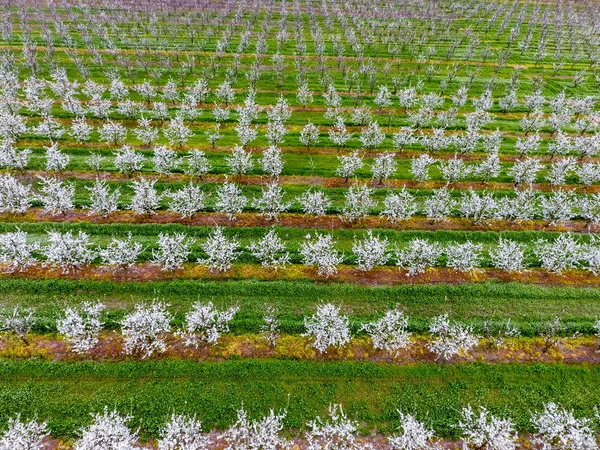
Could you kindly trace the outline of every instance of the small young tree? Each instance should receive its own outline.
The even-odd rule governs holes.
[[[109,120],[103,124],[101,128],[97,129],[100,136],[100,140],[109,143],[111,143],[116,146],[123,142],[127,138],[128,130],[121,123],[115,122]]]
[[[3,270],[9,273],[17,271],[22,271],[36,264],[37,261],[33,253],[41,248],[38,242],[28,243],[28,234],[17,228],[17,231],[4,233],[0,234],[0,262],[3,266]]]
[[[174,192],[167,195],[171,200],[169,204],[169,209],[179,214],[184,218],[192,217],[195,214],[205,208],[207,194],[203,192],[199,186],[194,186],[191,181],[189,184]]]
[[[129,231],[127,239],[112,238],[106,248],[98,248],[97,251],[103,264],[109,266],[114,270],[130,268],[136,263],[139,256],[143,252],[143,247],[141,243],[133,241],[131,233]]]
[[[598,450],[598,446],[593,426],[591,420],[587,418],[576,418],[573,411],[560,406],[552,402],[544,404],[542,412],[531,412],[532,422],[537,431],[533,441],[543,447],[541,448],[556,449]]]
[[[519,272],[525,269],[525,261],[524,246],[517,242],[505,239],[501,237],[498,242],[498,246],[490,251],[490,255],[493,266],[503,270],[517,272]]]
[[[424,423],[420,422],[413,416],[409,414],[405,414],[398,410],[400,418],[400,425],[401,433],[393,435],[388,438],[391,450],[436,450],[440,448],[431,443],[434,434],[432,430],[426,427]]]
[[[216,227],[214,231],[209,235],[202,247],[207,256],[205,259],[199,259],[197,263],[205,265],[213,272],[224,272],[230,270],[233,262],[239,255],[240,242],[234,237],[229,239],[224,235],[222,227]]]
[[[424,212],[427,218],[432,221],[439,221],[446,220],[451,214],[455,204],[455,202],[451,197],[450,192],[446,187],[434,190],[432,196],[427,198],[424,202]]]
[[[285,268],[290,262],[290,254],[284,250],[286,249],[281,239],[277,234],[274,229],[270,229],[264,237],[257,241],[251,243],[248,247],[254,257],[258,259],[261,263],[262,267],[278,270],[280,268]]]
[[[407,331],[408,325],[408,318],[400,310],[390,310],[380,319],[374,322],[368,323],[361,328],[368,333],[372,340],[373,348],[387,351],[396,357],[400,350],[406,348],[411,345],[410,337],[411,333]]]
[[[384,201],[384,208],[381,213],[381,216],[388,218],[391,222],[395,223],[401,220],[405,220],[409,219],[420,210],[413,195],[408,192],[404,187],[400,192],[387,195]]]
[[[260,327],[261,334],[267,342],[271,350],[275,349],[276,343],[280,336],[280,324],[279,320],[277,316],[277,309],[272,306],[266,306],[265,310],[264,319],[264,324]]]
[[[464,272],[472,271],[478,267],[481,261],[481,252],[483,248],[483,244],[474,244],[470,241],[466,241],[465,243],[457,243],[449,244],[446,248],[447,262],[447,266],[456,270]]]
[[[252,206],[258,209],[262,215],[266,216],[270,220],[276,220],[279,214],[288,210],[291,205],[291,202],[284,202],[283,197],[284,193],[283,190],[277,182],[272,181],[262,188],[262,193],[261,197],[255,198],[252,203]]]
[[[141,154],[137,153],[132,149],[128,146],[124,146],[115,153],[114,164],[116,169],[120,172],[126,174],[130,176],[137,171],[141,171],[144,165],[145,157]]]
[[[30,332],[36,321],[33,309],[21,309],[16,307],[10,311],[6,310],[0,312],[0,331],[12,333],[22,340],[26,345],[30,345],[27,336]]]
[[[382,239],[377,236],[373,236],[372,230],[368,230],[367,236],[361,240],[354,238],[354,242],[352,250],[357,257],[357,263],[360,270],[368,271],[377,266],[386,264],[390,257],[388,251],[388,241],[386,237]]]
[[[14,417],[8,417],[8,427],[6,431],[0,435],[0,450],[43,450],[45,447],[45,440],[49,435],[46,423],[35,420],[27,421],[22,421],[19,414]]]
[[[301,204],[304,214],[310,214],[316,216],[323,216],[327,214],[327,209],[331,206],[331,202],[324,192],[316,190],[309,189],[302,194],[297,200]]]
[[[166,345],[165,338],[171,329],[170,324],[173,316],[165,309],[170,305],[154,300],[152,304],[148,305],[141,304],[135,305],[134,310],[126,315],[121,323],[121,330],[124,342],[124,350],[126,354],[139,354],[143,358],[149,357],[155,353],[164,353],[166,349]]]
[[[157,128],[151,126],[151,120],[147,118],[142,117],[138,123],[138,127],[134,131],[137,138],[139,140],[145,145],[149,145],[156,141],[158,137],[159,132]]]
[[[455,323],[451,323],[446,314],[435,317],[432,321],[429,328],[433,338],[427,347],[437,356],[436,360],[441,358],[448,360],[457,355],[465,356],[469,350],[478,345],[479,341],[479,337],[474,334],[471,326]]]
[[[240,214],[247,202],[247,198],[242,194],[242,190],[235,183],[226,181],[217,187],[215,194],[217,198],[215,205],[216,211],[226,214],[230,220],[234,220],[236,214]]]
[[[376,148],[382,144],[386,137],[385,133],[381,130],[377,122],[375,121],[369,124],[367,128],[363,129],[360,138],[361,142],[365,148]]]
[[[352,136],[353,134],[348,132],[345,125],[343,117],[338,116],[335,121],[334,125],[329,131],[329,137],[332,142],[336,145],[340,147],[344,147],[347,142]]]
[[[442,254],[442,247],[436,242],[430,242],[426,240],[418,238],[410,241],[408,248],[396,251],[396,263],[399,267],[407,270],[406,276],[413,276],[420,273],[424,273],[428,267],[434,267]]]
[[[489,414],[486,408],[481,408],[478,414],[472,410],[470,405],[462,409],[459,425],[464,441],[474,448],[488,450],[513,450],[517,448],[517,435],[514,429],[514,426],[510,418],[502,419]]]
[[[342,347],[349,343],[351,339],[349,319],[340,312],[340,307],[337,307],[330,303],[318,306],[316,313],[311,316],[304,319],[304,324],[306,331],[302,336],[309,337],[313,340],[312,346],[322,353],[326,352],[331,347]]]
[[[88,352],[94,348],[98,342],[98,334],[101,330],[103,325],[100,319],[100,315],[105,306],[99,302],[94,303],[88,302],[83,302],[80,309],[67,307],[65,311],[65,316],[57,321],[57,329],[60,334],[64,335],[74,351],[80,354]]]
[[[338,160],[340,164],[336,171],[336,175],[344,179],[345,182],[347,182],[349,178],[354,176],[355,172],[363,166],[363,162],[362,157],[361,158],[356,150],[352,154],[346,155],[338,156]]]
[[[154,170],[159,173],[163,174],[167,174],[173,171],[177,166],[180,162],[175,151],[169,149],[165,146],[158,146],[154,148],[154,155],[152,159],[154,164]]]
[[[278,147],[274,146],[269,146],[264,152],[261,160],[262,170],[266,173],[273,177],[278,177],[282,172],[284,163],[281,157],[281,151]]]
[[[185,329],[177,334],[185,338],[185,345],[197,347],[201,344],[204,346],[216,345],[222,334],[229,332],[229,323],[240,309],[236,306],[222,311],[217,310],[213,303],[209,302],[205,304],[197,302],[192,306],[192,310],[186,313],[186,322]]]
[[[194,417],[187,417],[182,415],[172,414],[170,421],[161,429],[158,441],[158,450],[207,450],[212,442],[210,437],[202,434],[201,422]]]
[[[284,409],[281,414],[277,414],[271,409],[269,415],[259,420],[250,420],[247,416],[247,412],[242,408],[237,411],[238,417],[236,423],[222,434],[218,437],[227,445],[224,450],[260,450],[264,449],[277,450],[283,450],[289,448],[290,444],[287,439],[281,436],[283,428],[283,421],[287,413]]]
[[[48,245],[41,249],[46,257],[45,265],[59,267],[65,274],[78,269],[85,265],[91,263],[94,257],[94,251],[90,248],[91,244],[87,233],[81,231],[75,236],[71,230],[64,233],[54,231],[48,231]]]
[[[105,407],[103,414],[91,414],[93,420],[92,424],[81,429],[81,438],[75,442],[73,450],[128,450],[137,448],[138,437],[137,432],[133,432],[128,428],[126,424],[131,418],[130,416],[120,416],[116,410],[111,412]]]
[[[108,183],[104,180],[97,180],[92,187],[86,187],[86,189],[90,191],[90,196],[91,204],[89,207],[90,211],[89,214],[98,214],[106,217],[110,214],[118,209],[118,203],[120,196],[120,191],[118,187],[111,192]]]
[[[137,214],[150,214],[155,213],[155,210],[159,207],[159,203],[163,195],[158,194],[154,186],[155,186],[156,180],[147,180],[143,177],[138,180],[134,180],[132,183],[134,194],[131,201],[130,208]]]

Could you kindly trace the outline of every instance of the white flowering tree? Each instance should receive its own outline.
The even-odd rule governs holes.
[[[132,432],[126,424],[132,418],[129,416],[121,416],[116,410],[110,411],[105,407],[103,414],[91,414],[93,421],[89,426],[85,427],[80,430],[81,437],[74,443],[73,450],[132,450],[138,447],[138,439],[137,432]]]
[[[504,270],[518,272],[525,269],[525,255],[524,246],[517,242],[506,239],[501,237],[499,240],[498,245],[490,251],[490,256],[494,267]]]
[[[186,157],[187,165],[185,169],[186,173],[197,176],[202,180],[204,175],[208,173],[212,170],[212,166],[207,157],[206,156],[205,152],[198,150],[192,150]]]
[[[283,426],[283,421],[287,414],[285,410],[277,414],[272,408],[268,415],[258,420],[250,420],[246,411],[241,407],[237,412],[237,421],[227,430],[218,437],[226,444],[225,450],[283,450],[290,448],[290,444],[286,438],[282,436]]]
[[[420,273],[424,273],[427,268],[434,267],[437,263],[443,252],[441,244],[418,238],[410,241],[408,247],[396,250],[396,264],[407,271],[406,276],[413,276]]]
[[[89,214],[98,214],[106,217],[110,214],[118,209],[118,203],[121,195],[118,187],[111,191],[108,183],[104,180],[96,180],[94,184],[90,187],[85,188],[90,191],[90,199],[91,203],[89,207]]]
[[[468,444],[474,448],[489,450],[515,450],[517,447],[517,435],[514,429],[514,426],[510,418],[501,418],[491,415],[486,408],[481,407],[477,414],[470,405],[462,409],[459,425],[463,439]]]
[[[206,258],[197,260],[199,264],[205,265],[213,272],[224,272],[230,270],[233,262],[239,255],[240,242],[235,237],[227,238],[223,233],[223,227],[216,227],[212,233],[207,238],[202,247],[207,256]]]
[[[261,161],[262,170],[269,175],[273,177],[278,177],[282,172],[284,163],[281,157],[281,151],[278,147],[274,146],[270,146],[264,151],[262,156]]]
[[[143,250],[142,244],[134,241],[130,231],[126,239],[122,239],[114,237],[110,241],[105,248],[98,247],[97,252],[100,257],[102,264],[110,267],[114,270],[130,268],[136,263],[139,256]]]
[[[441,358],[448,360],[456,356],[466,356],[469,350],[470,350],[479,344],[479,337],[474,334],[471,326],[449,321],[447,313],[436,317],[431,321],[429,329],[432,336],[430,343],[426,346],[437,356],[436,360]]]
[[[534,438],[535,443],[541,445],[543,449],[597,450],[599,448],[596,439],[595,431],[592,421],[588,418],[579,418],[575,417],[574,412],[554,403],[553,401],[544,405],[542,411],[538,413],[533,411],[531,414],[531,420],[536,430]]]
[[[447,267],[463,272],[471,271],[477,268],[481,262],[481,252],[483,248],[483,244],[475,244],[470,241],[467,241],[463,243],[452,243],[447,246],[445,251],[447,256]]]
[[[340,308],[330,303],[322,305],[318,306],[316,313],[309,317],[305,317],[304,324],[306,331],[303,336],[311,338],[313,347],[317,349],[320,353],[325,353],[330,347],[342,347],[349,343],[351,339],[350,327],[348,317],[342,314]]]
[[[234,183],[226,181],[217,187],[215,193],[216,199],[215,210],[222,213],[225,213],[230,220],[234,220],[236,214],[240,214],[247,203],[247,198],[244,196],[240,187]]]
[[[98,130],[99,135],[101,140],[105,142],[114,144],[115,146],[124,141],[127,137],[128,131],[121,123],[108,120]]]
[[[388,239],[383,237],[383,239],[378,236],[374,236],[372,230],[368,230],[367,234],[364,238],[359,240],[355,236],[352,250],[357,258],[357,263],[360,270],[368,271],[377,266],[386,264],[390,257],[388,250]]]
[[[194,239],[190,239],[183,233],[175,233],[170,235],[165,233],[160,233],[157,241],[158,249],[152,249],[152,263],[156,265],[161,266],[162,270],[169,271],[180,269],[187,260],[191,251],[190,247],[194,243]]]
[[[137,354],[144,358],[149,357],[155,353],[164,353],[166,349],[166,345],[165,338],[171,329],[170,323],[172,319],[172,315],[167,310],[168,304],[154,300],[151,305],[139,304],[135,305],[134,310],[126,315],[121,322],[121,331],[123,338],[125,354]]]
[[[309,428],[306,433],[306,438],[308,442],[307,450],[358,450],[365,447],[361,446],[357,439],[358,424],[356,421],[350,420],[344,412],[341,404],[333,404],[329,406],[328,418],[323,419],[319,416],[314,420],[307,423]]]
[[[343,208],[342,208],[340,217],[344,220],[349,221],[356,221],[364,217],[368,216],[370,210],[376,206],[376,202],[371,198],[372,190],[366,185],[360,185],[356,184],[347,189],[345,200]]]
[[[534,253],[540,261],[542,268],[559,274],[566,270],[574,269],[580,265],[581,244],[570,234],[560,234],[554,241],[550,241],[543,239],[536,241],[534,248]]]
[[[429,220],[438,221],[446,220],[451,214],[456,203],[452,198],[449,190],[445,187],[440,189],[435,189],[432,196],[426,198],[423,204],[423,209],[426,216]]]
[[[0,175],[0,212],[8,212],[16,214],[24,214],[30,206],[33,199],[32,189],[31,186],[22,183],[16,178],[8,173],[4,175]]]
[[[186,345],[193,346],[197,349],[200,344],[204,346],[216,345],[222,335],[229,332],[229,323],[233,318],[239,309],[237,305],[222,311],[217,310],[215,306],[212,302],[202,303],[197,302],[193,305],[191,310],[186,315],[186,322],[185,327],[178,335],[184,337]]]
[[[57,329],[60,334],[64,335],[67,341],[75,352],[81,354],[86,353],[93,349],[98,343],[98,334],[101,330],[103,325],[100,316],[105,307],[102,303],[98,302],[94,303],[84,301],[79,309],[68,307],[66,308],[64,317],[57,321]]]
[[[383,350],[395,356],[397,355],[400,350],[406,348],[411,345],[411,334],[408,330],[408,317],[398,310],[388,310],[384,316],[376,321],[365,324],[362,328],[371,338],[373,344],[373,348]]]
[[[423,154],[418,157],[411,160],[411,168],[410,170],[412,174],[417,181],[421,182],[425,181],[429,179],[429,168],[437,161],[428,154]]]
[[[141,171],[144,165],[145,159],[143,155],[137,152],[128,146],[124,146],[115,153],[114,162],[115,168],[120,172],[131,176],[134,172]]]
[[[317,267],[319,276],[329,277],[337,273],[337,265],[343,261],[343,256],[335,249],[333,237],[330,235],[315,233],[314,238],[311,234],[305,235],[305,240],[302,244],[299,251],[304,258],[304,264]]]
[[[48,147],[44,147],[46,150],[46,170],[49,171],[61,172],[66,168],[69,163],[70,159],[69,155],[64,153],[58,148],[58,144],[55,143]]]
[[[33,309],[21,309],[16,307],[9,311],[5,310],[0,312],[0,331],[12,333],[22,340],[27,346],[29,343],[27,337],[36,322]]]
[[[419,211],[419,207],[413,195],[404,188],[398,192],[389,194],[384,198],[384,207],[380,214],[381,216],[385,217],[392,222],[395,223],[401,220],[406,220],[410,218]]]
[[[198,212],[204,209],[206,205],[207,194],[203,192],[199,186],[195,185],[191,182],[178,190],[166,195],[172,199],[169,203],[169,209],[179,214],[184,218],[191,217]]]
[[[46,423],[35,420],[26,421],[22,421],[20,415],[8,418],[8,427],[0,436],[0,450],[43,450],[45,447],[45,440],[49,435]]]
[[[158,450],[207,450],[212,441],[209,436],[202,434],[202,429],[201,422],[194,417],[188,417],[176,414],[172,414],[170,421],[161,429],[158,441]]]
[[[155,211],[159,206],[162,195],[157,193],[155,186],[157,180],[148,180],[142,177],[141,178],[132,182],[132,187],[134,191],[134,194],[131,201],[130,208],[137,214],[150,214],[155,213]]]
[[[46,258],[45,265],[50,266],[59,267],[65,274],[81,268],[85,265],[91,263],[95,256],[95,252],[91,247],[91,242],[87,233],[80,231],[75,236],[71,230],[63,233],[56,231],[48,231],[48,244],[41,249]]]
[[[167,174],[171,172],[179,165],[180,161],[175,151],[169,149],[165,146],[158,146],[154,148],[154,154],[152,159],[154,166],[154,170],[159,173],[163,174]]]
[[[170,144],[174,146],[178,145],[181,147],[188,142],[193,135],[193,131],[185,125],[184,121],[182,117],[179,116],[172,119],[169,124],[168,127],[163,130],[163,134]]]
[[[56,178],[48,178],[40,177],[41,186],[39,188],[37,199],[42,202],[44,213],[50,213],[54,215],[62,214],[73,209],[74,209],[73,199],[75,194],[75,188],[73,184],[69,182],[64,182]]]
[[[258,259],[261,263],[262,267],[269,268],[277,270],[281,268],[285,268],[290,262],[290,256],[283,242],[272,227],[264,237],[251,243],[248,247],[254,257]]]
[[[355,172],[363,166],[363,161],[358,152],[355,151],[351,154],[338,156],[339,166],[336,170],[336,175],[342,178],[347,182],[349,178],[354,176]]]
[[[413,416],[409,414],[405,414],[398,410],[400,418],[400,432],[389,437],[388,439],[391,450],[436,450],[441,448],[437,445],[431,443],[434,432],[423,423],[419,421]]]
[[[260,197],[253,199],[252,206],[259,210],[261,214],[270,220],[276,220],[280,213],[287,211],[291,205],[291,202],[284,202],[283,199],[284,192],[280,185],[276,182],[272,181],[262,188],[262,194]]]
[[[297,200],[300,204],[304,213],[316,216],[322,216],[326,215],[328,209],[331,205],[331,201],[324,192],[317,190],[309,189],[302,194]]]
[[[232,150],[231,155],[226,157],[225,159],[230,170],[230,173],[235,175],[246,174],[253,168],[252,153],[250,150],[247,151],[241,146],[236,145]]]
[[[369,124],[362,132],[360,136],[361,142],[365,148],[376,148],[382,144],[386,137],[385,133],[381,130],[377,122],[375,121]]]
[[[40,246],[38,242],[29,242],[27,233],[18,229],[15,231],[0,234],[0,262],[3,266],[3,270],[10,273],[17,271],[22,271],[36,264],[37,260],[34,255],[34,252],[39,250]]]
[[[307,146],[308,149],[312,145],[316,145],[319,139],[319,135],[320,133],[318,128],[313,124],[309,121],[303,128],[300,133],[299,139],[301,143]]]
[[[391,177],[396,170],[397,164],[394,158],[394,154],[389,152],[385,152],[375,158],[372,165],[372,176],[374,180],[378,180],[380,184],[381,183]]]

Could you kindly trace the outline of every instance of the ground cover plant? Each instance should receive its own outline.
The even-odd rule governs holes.
[[[0,450],[43,450],[358,449],[596,449],[600,444],[600,424],[597,368],[600,361],[600,97],[600,4],[595,0],[578,1],[323,0],[5,1],[0,13]]]

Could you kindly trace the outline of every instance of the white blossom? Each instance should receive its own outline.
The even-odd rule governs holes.
[[[334,247],[333,236],[315,233],[314,238],[311,234],[305,235],[305,240],[301,245],[299,252],[304,258],[304,264],[318,267],[318,275],[328,277],[334,275],[337,271],[337,265],[343,261],[343,257]]]
[[[373,235],[372,230],[368,230],[367,235],[364,239],[358,240],[355,237],[352,249],[353,253],[357,256],[357,263],[360,270],[368,271],[377,266],[386,264],[390,257],[388,251],[388,242],[387,238],[382,238]]]
[[[284,268],[290,263],[290,257],[281,239],[277,234],[274,229],[270,229],[264,237],[251,243],[248,247],[254,257],[258,259],[261,263],[262,267],[275,269]]]
[[[175,270],[181,268],[184,262],[186,262],[191,251],[190,248],[194,241],[194,240],[187,238],[185,234],[181,233],[175,233],[171,235],[163,233],[160,233],[157,241],[158,249],[152,249],[152,262],[157,265],[161,266],[163,270]]]
[[[231,220],[235,219],[235,215],[241,213],[247,202],[247,198],[242,193],[242,191],[235,183],[226,181],[217,187],[215,194],[217,198],[217,202],[215,204],[216,211],[227,214],[228,218]]]
[[[327,209],[331,206],[331,202],[324,192],[317,190],[309,189],[302,194],[297,200],[302,206],[302,208],[305,214],[311,214],[317,216],[322,216],[326,215]]]
[[[99,302],[95,303],[83,302],[80,309],[67,307],[65,311],[65,316],[57,321],[57,329],[60,334],[64,335],[75,352],[81,354],[85,353],[93,349],[98,344],[98,334],[102,328],[102,323],[100,319],[100,314],[104,308],[103,304]]]
[[[207,436],[202,434],[201,426],[201,422],[196,420],[195,416],[190,418],[180,415],[172,414],[170,421],[161,429],[160,436],[158,442],[158,450],[207,450],[212,440]]]
[[[159,173],[163,174],[167,174],[173,171],[180,162],[175,151],[171,150],[164,146],[159,146],[154,148],[154,155],[152,159],[154,164],[154,170]]]
[[[202,181],[202,176],[208,173],[212,170],[212,166],[208,160],[206,156],[205,152],[198,150],[192,150],[186,158],[187,160],[187,164],[186,173],[193,175],[199,176]]]
[[[162,198],[162,195],[158,194],[154,186],[157,180],[147,180],[143,177],[138,180],[134,180],[132,183],[132,187],[134,191],[134,194],[131,201],[130,208],[137,214],[147,214],[154,213],[159,206],[160,199]]]
[[[224,450],[283,450],[289,448],[289,443],[286,438],[281,436],[283,428],[283,420],[286,415],[285,409],[278,415],[271,409],[268,415],[259,420],[250,420],[245,410],[242,408],[237,411],[238,417],[236,423],[219,436],[227,445]]]
[[[128,175],[130,175],[134,172],[142,170],[144,163],[144,156],[136,152],[128,146],[124,146],[116,152],[114,160],[114,164],[117,170]]]
[[[490,256],[494,267],[504,270],[511,271],[521,271],[525,268],[525,264],[524,260],[525,256],[524,251],[524,246],[517,242],[505,239],[501,237],[498,242],[498,246],[490,251]]]
[[[35,420],[27,421],[21,421],[20,415],[8,418],[8,427],[6,431],[0,435],[0,450],[43,450],[45,447],[44,441],[49,435],[46,423]]]
[[[4,267],[4,271],[9,272],[22,271],[36,264],[36,259],[32,253],[40,249],[40,245],[36,242],[32,243],[28,243],[28,234],[18,229],[14,232],[9,232],[0,234],[0,262]]]
[[[185,338],[186,345],[198,347],[201,342],[204,346],[216,345],[222,335],[229,332],[229,323],[240,309],[235,306],[222,311],[217,310],[212,302],[202,303],[198,302],[193,304],[192,309],[186,315],[186,322],[184,330],[177,334]]]
[[[123,336],[124,346],[124,350],[126,354],[138,353],[144,358],[150,357],[153,353],[165,353],[166,347],[165,336],[171,331],[170,323],[172,316],[166,309],[169,305],[155,300],[152,304],[148,305],[140,304],[135,305],[134,310],[126,315],[121,322],[121,331]]]
[[[253,167],[252,156],[252,152],[244,150],[244,148],[236,145],[232,150],[231,155],[226,157],[225,159],[230,169],[230,174],[245,174],[249,172]]]
[[[214,231],[209,235],[202,247],[208,258],[198,260],[199,264],[206,265],[211,271],[224,272],[228,270],[232,267],[232,263],[239,255],[240,242],[234,237],[230,239],[225,236],[221,227],[216,227]]]
[[[435,266],[442,254],[442,247],[436,242],[430,242],[426,240],[417,238],[411,241],[406,249],[397,250],[396,255],[397,265],[402,268],[407,269],[407,276],[412,276],[420,273],[424,273],[426,268]]]
[[[459,425],[464,440],[468,443],[479,449],[492,450],[515,450],[517,447],[517,435],[514,429],[514,426],[510,418],[503,419],[492,415],[486,409],[482,407],[477,415],[470,406],[462,409]]]
[[[472,327],[451,322],[446,314],[435,317],[432,321],[429,328],[432,335],[432,341],[428,344],[428,348],[437,355],[437,359],[441,358],[448,360],[455,356],[460,355],[465,356],[469,350],[476,346],[479,342],[479,337],[473,333]]]
[[[90,247],[91,244],[87,233],[81,231],[75,236],[71,230],[64,233],[49,230],[48,235],[49,244],[42,249],[46,257],[46,265],[60,267],[65,274],[72,270],[81,268],[83,265],[91,263],[94,257],[94,252]]]
[[[346,193],[344,205],[341,212],[341,216],[343,220],[351,221],[355,221],[363,217],[366,217],[369,213],[370,209],[376,206],[376,202],[371,198],[372,190],[368,186],[355,184],[348,189]]]
[[[131,232],[129,232],[126,240],[113,237],[106,247],[107,248],[98,248],[98,252],[103,264],[107,265],[115,269],[120,268],[130,268],[136,263],[137,259],[143,250],[142,244],[138,242],[134,242],[132,238]]]
[[[97,180],[92,187],[86,187],[90,192],[91,205],[89,206],[90,214],[100,214],[105,217],[117,210],[120,196],[120,191],[118,187],[111,192],[108,183],[103,180]]]
[[[368,323],[362,327],[370,336],[373,344],[373,348],[384,350],[395,355],[402,349],[406,348],[411,345],[410,338],[412,334],[407,330],[408,326],[408,318],[400,310],[390,310],[381,318],[374,322]]]
[[[587,418],[576,418],[573,411],[562,407],[552,402],[544,404],[542,412],[537,413],[531,412],[532,422],[537,431],[534,441],[542,446],[543,449],[596,450],[598,446],[591,420]]]
[[[169,205],[169,209],[178,213],[184,218],[191,217],[196,213],[205,208],[205,203],[207,196],[201,189],[199,186],[196,186],[190,182],[188,185],[186,185],[180,189],[168,194],[171,199]]]

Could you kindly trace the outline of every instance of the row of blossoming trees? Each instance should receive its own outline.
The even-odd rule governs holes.
[[[171,323],[174,317],[167,309],[168,305],[155,300],[152,304],[137,304],[133,311],[125,315],[120,324],[124,353],[145,358],[166,352],[167,338],[172,334],[187,346],[207,348],[218,344],[222,335],[229,332],[229,324],[240,308],[236,306],[221,311],[211,302],[193,304],[191,310],[185,314],[185,325],[173,333]],[[102,303],[84,302],[80,308],[68,307],[56,324],[56,329],[67,340],[73,352],[84,355],[93,350],[99,344],[99,334],[103,328],[101,314],[105,307]],[[317,307],[316,313],[304,320],[305,333],[301,336],[309,338],[312,347],[322,354],[336,348],[343,348],[351,342],[352,336],[350,319],[342,313],[340,307],[327,303]],[[430,336],[426,347],[440,360],[449,361],[456,357],[464,356],[481,342],[482,337],[474,331],[473,326],[450,320],[448,315],[441,315],[431,319],[429,327]],[[388,310],[380,319],[362,325],[359,330],[370,337],[373,348],[397,356],[399,352],[414,345],[409,328],[409,319],[401,310]],[[17,308],[0,316],[0,330],[14,334],[28,344],[28,336],[36,322],[34,311]],[[507,339],[519,337],[520,331],[508,321],[494,329],[486,322],[483,327],[489,344],[496,349],[507,345]],[[260,332],[270,349],[274,349],[281,335],[279,319],[275,308],[267,306]],[[559,346],[566,340],[561,319],[557,316],[554,321],[546,324],[542,332],[545,342],[544,351],[549,351],[550,347]],[[600,319],[593,325],[600,338]]]
[[[159,450],[206,450],[218,448],[255,450],[264,449],[281,450],[299,448],[297,443],[287,438],[284,431],[286,410],[276,412],[272,410],[262,418],[252,419],[242,406],[237,412],[237,421],[223,433],[203,433],[201,422],[195,417],[173,414],[168,422],[161,428],[158,443]],[[306,424],[307,429],[302,439],[307,450],[371,450],[378,448],[393,450],[432,450],[445,448],[434,436],[434,431],[424,422],[407,413],[399,412],[399,431],[387,437],[386,442],[375,445],[358,436],[359,423],[348,416],[340,405],[332,404],[326,417],[318,416]],[[546,403],[540,411],[531,411],[531,422],[536,431],[529,440],[537,448],[595,450],[599,448],[596,435],[598,418],[576,417],[572,411],[554,403]],[[484,407],[477,409],[467,406],[460,411],[460,420],[457,427],[464,448],[483,448],[491,450],[513,450],[519,448],[521,441],[510,418],[494,415]],[[145,447],[139,443],[138,432],[128,427],[131,416],[125,416],[105,408],[104,412],[91,414],[93,422],[79,430],[80,437],[75,442],[73,448],[79,450],[132,450]],[[34,420],[27,421],[18,416],[9,420],[8,429],[0,437],[0,448],[4,450],[25,449],[42,449],[49,434],[47,424]]]

